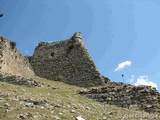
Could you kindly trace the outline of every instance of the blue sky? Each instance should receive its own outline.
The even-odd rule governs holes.
[[[123,80],[121,76],[124,73],[124,81],[135,85],[144,84],[155,86],[159,89],[160,85],[159,81],[160,77],[160,71],[159,66],[160,62],[160,46],[159,48],[160,40],[160,0],[88,0],[0,0],[0,13],[4,13],[4,16],[0,20],[0,35],[16,42],[18,48],[23,55],[32,55],[35,47],[40,41],[54,41],[67,39],[71,37],[74,32],[79,31],[82,33],[84,41],[93,60],[102,74],[108,77],[113,81],[122,82]]]

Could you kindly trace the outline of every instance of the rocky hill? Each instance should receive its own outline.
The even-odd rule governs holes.
[[[151,113],[156,112],[160,112],[160,93],[154,88],[150,86],[142,86],[144,85],[139,86],[135,86],[128,84],[112,82],[108,82],[105,86],[97,88],[86,89],[79,91],[79,94],[84,95],[85,95],[90,98],[107,104],[110,104],[130,109],[139,110],[144,110],[147,112]]]
[[[118,107],[117,106],[104,103],[95,101],[96,100],[88,99],[87,97],[77,94],[78,91],[82,88],[65,84],[61,82],[52,81],[44,79],[38,77],[32,78],[37,82],[41,83],[41,86],[33,87],[29,87],[21,85],[19,85],[9,84],[5,82],[0,82],[0,120],[22,120],[20,119],[29,120],[151,120],[149,119],[159,120],[158,113],[152,113],[150,114],[146,112],[137,110]]]
[[[25,119],[38,120],[42,119],[69,120],[85,120],[83,119],[92,120],[105,120],[128,119],[136,120],[137,118],[144,119],[160,119],[159,112],[160,114],[160,93],[155,88],[148,86],[137,86],[121,83],[112,82],[107,78],[100,74],[92,60],[82,40],[82,35],[78,32],[73,35],[70,39],[63,41],[49,43],[41,42],[36,48],[33,56],[27,57],[22,56],[16,47],[16,43],[8,40],[4,37],[0,37],[0,119],[5,120]]]

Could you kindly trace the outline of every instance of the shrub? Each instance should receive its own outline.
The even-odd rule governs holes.
[[[10,42],[10,45],[13,50],[16,46],[16,43],[14,42]]]
[[[63,80],[63,76],[59,74],[59,75],[56,76],[55,81],[62,81]]]
[[[73,49],[74,47],[74,45],[73,44],[69,44],[68,47],[68,49],[69,51]]]

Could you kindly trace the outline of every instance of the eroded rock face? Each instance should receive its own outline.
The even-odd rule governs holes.
[[[90,56],[83,42],[81,33],[77,31],[70,39],[63,41],[55,42],[51,43],[41,42],[36,48],[33,56],[31,59],[31,64],[34,70],[36,75],[43,77],[48,79],[61,81],[69,84],[88,87],[86,86],[94,86],[101,85],[105,82],[103,78],[97,69]]]
[[[135,109],[144,110],[148,112],[160,112],[160,93],[154,88],[150,86],[135,86],[127,84],[122,83],[108,82],[108,84],[104,87],[102,87],[98,89],[97,88],[80,90],[79,93],[80,94],[87,95],[89,98],[94,99],[98,101],[116,105],[121,107],[125,107],[131,109]]]
[[[34,77],[34,73],[27,59],[21,55],[21,53],[17,50],[16,45],[16,43],[8,40],[5,38],[0,36],[0,73],[3,74],[7,74],[5,73],[12,75],[18,76],[22,76],[28,78],[32,77],[33,75]]]
[[[27,87],[40,87],[41,85],[39,82],[35,81],[34,80],[30,78],[29,80],[29,78],[25,78],[21,76],[8,75],[0,74],[0,82],[6,82],[11,84],[22,85],[26,86]]]

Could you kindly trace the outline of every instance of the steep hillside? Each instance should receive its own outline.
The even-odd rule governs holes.
[[[13,120],[17,119],[38,120],[75,120],[75,118],[79,116],[85,119],[86,120],[115,120],[127,118],[126,119],[130,116],[130,119],[135,120],[140,119],[139,117],[136,117],[136,115],[147,115],[145,116],[149,118],[144,118],[144,116],[141,116],[141,119],[147,119],[151,119],[152,116],[145,112],[141,111],[135,111],[131,109],[129,109],[118,107],[104,103],[101,103],[87,98],[87,97],[79,95],[77,91],[78,91],[83,88],[81,88],[74,86],[68,85],[60,82],[52,81],[44,79],[37,77],[33,79],[42,85],[34,87],[29,87],[17,85],[9,84],[5,82],[0,82],[0,120]],[[156,117],[157,113],[153,115]]]
[[[86,89],[79,91],[79,94],[85,95],[92,99],[105,103],[110,104],[116,105],[116,106],[128,108],[138,110],[144,110],[147,112],[153,113],[157,112],[160,113],[160,93],[154,87],[142,85],[138,86],[136,86],[128,84],[115,82],[108,82],[105,86],[97,87],[89,89]]]
[[[159,112],[160,114],[160,95],[155,88],[144,86],[135,87],[135,86],[125,84],[110,82],[108,78],[103,77],[96,68],[84,44],[80,33],[75,33],[69,40],[65,41],[49,43],[40,43],[32,57],[23,57],[17,49],[16,47],[16,43],[12,42],[3,37],[0,37],[0,120],[14,120],[18,119],[35,120],[108,120],[129,119],[133,120],[142,119],[160,119]],[[85,87],[103,85],[103,86],[88,88],[77,87],[72,85],[82,86]],[[38,76],[50,79],[50,80],[35,77],[34,71]],[[83,118],[84,119],[75,118],[77,117]]]

